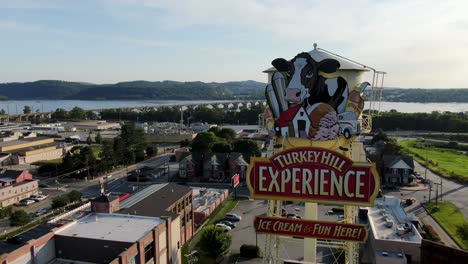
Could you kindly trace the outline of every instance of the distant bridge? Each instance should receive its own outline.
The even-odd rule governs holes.
[[[200,102],[194,103],[187,102],[175,104],[153,105],[142,106],[126,107],[111,108],[93,109],[85,109],[86,111],[101,112],[104,110],[120,109],[123,111],[133,111],[137,112],[142,111],[147,111],[152,109],[157,110],[158,108],[169,107],[191,107],[195,108],[201,106],[206,106],[210,108],[217,108],[238,109],[242,107],[246,107],[249,108],[253,105],[258,105],[260,104],[264,106],[267,104],[265,100],[236,100],[232,101],[213,101],[201,103]],[[18,122],[29,121],[33,120],[37,118],[50,118],[54,112],[31,112],[33,113],[22,114],[4,115],[0,115],[0,122],[11,122],[9,121]]]

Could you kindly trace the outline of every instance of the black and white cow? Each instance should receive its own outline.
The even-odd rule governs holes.
[[[320,75],[319,72],[328,73],[334,73],[340,66],[339,61],[332,59],[327,59],[317,62],[307,53],[304,52],[297,55],[294,59],[290,61],[280,58],[273,60],[272,64],[278,71],[286,74],[286,87],[284,90],[284,99],[288,102],[290,106],[301,104],[306,108],[317,103],[323,103],[330,104],[336,111],[346,98],[347,88],[347,81],[341,77],[333,78],[326,78]]]

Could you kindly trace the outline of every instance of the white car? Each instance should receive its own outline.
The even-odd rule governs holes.
[[[243,218],[242,217],[234,213],[228,213],[225,215],[225,219],[232,222],[234,221],[235,222],[239,221]]]
[[[42,201],[48,198],[48,195],[37,195],[33,197],[32,195],[30,198],[31,199],[37,202]]]
[[[224,224],[220,223],[219,223],[215,225],[217,226],[216,227],[222,228],[225,232],[232,230],[230,229],[232,228]]]
[[[20,205],[22,206],[26,206],[34,203],[36,201],[29,199],[24,200],[20,201]]]

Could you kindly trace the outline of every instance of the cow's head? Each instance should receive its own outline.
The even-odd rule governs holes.
[[[284,96],[287,102],[294,105],[303,103],[305,99],[309,97],[311,91],[314,87],[316,81],[318,77],[318,72],[321,71],[327,73],[334,73],[340,66],[339,62],[333,59],[325,59],[319,62],[314,61],[310,55],[310,54],[304,52],[297,55],[294,59],[289,62],[282,58],[275,59],[272,64],[278,71],[286,73],[287,77],[287,85]]]

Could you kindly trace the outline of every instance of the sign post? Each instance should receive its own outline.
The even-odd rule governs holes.
[[[361,81],[364,72],[369,71],[369,67],[321,49],[314,43],[314,51],[300,53],[290,60],[279,58],[272,61],[273,67],[265,71],[269,76],[269,83],[264,90],[268,106],[263,116],[265,119],[264,126],[268,131],[270,142],[266,157],[253,157],[247,171],[247,184],[252,198],[269,200],[267,218],[258,216],[255,223],[257,232],[266,234],[264,262],[279,263],[279,235],[291,235],[304,237],[304,261],[317,263],[316,256],[317,239],[326,239],[345,241],[346,259],[347,263],[357,263],[357,242],[365,242],[368,233],[362,226],[353,224],[357,221],[357,206],[373,206],[380,184],[380,179],[375,164],[366,162],[362,145],[356,138],[363,132],[368,132],[371,126],[369,117],[364,117],[362,113],[364,108],[364,90],[371,84]],[[344,206],[345,223],[325,222],[318,221],[317,209],[318,203]],[[281,218],[282,201],[293,201],[305,203],[305,220]],[[275,243],[275,254],[273,254],[272,243]]]
[[[231,179],[231,185],[234,189],[235,198],[237,201],[237,188],[240,183],[240,176],[239,174],[235,174]]]

